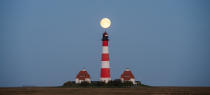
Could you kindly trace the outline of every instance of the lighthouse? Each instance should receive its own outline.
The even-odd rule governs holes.
[[[111,80],[110,75],[110,70],[109,57],[108,42],[109,41],[108,37],[108,33],[106,31],[103,33],[102,40],[102,52],[101,63],[102,61],[101,68],[101,76],[100,80],[103,82],[107,83]]]
[[[105,31],[102,36],[102,50],[101,63],[102,61],[101,66],[101,75],[100,79],[102,82],[109,83],[107,82],[111,81],[110,74],[110,69],[109,58],[108,43],[109,40],[108,33]],[[109,28],[111,24],[111,22],[109,18],[102,18],[100,22],[101,27],[105,29]]]

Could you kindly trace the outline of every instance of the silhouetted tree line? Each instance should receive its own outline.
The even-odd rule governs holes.
[[[62,87],[66,87],[79,88],[85,88],[83,87],[87,88],[85,87],[90,88],[134,88],[140,86],[148,86],[140,83],[142,82],[138,81],[136,81],[136,84],[131,83],[133,82],[127,81],[123,83],[119,80],[121,79],[117,79],[112,81],[111,81],[106,84],[106,83],[99,81],[92,81],[91,83],[85,82],[80,83],[82,84],[77,84],[73,81],[68,81],[64,83]]]

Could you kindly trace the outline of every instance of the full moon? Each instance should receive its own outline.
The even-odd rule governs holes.
[[[109,28],[111,24],[111,22],[109,18],[102,18],[100,22],[101,27],[104,28]]]

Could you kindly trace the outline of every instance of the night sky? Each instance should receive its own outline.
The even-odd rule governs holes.
[[[122,73],[126,68],[130,68],[134,75],[136,80],[140,80],[143,84],[154,86],[210,86],[210,0],[0,0],[0,86],[57,86],[62,85],[65,81],[74,80],[78,72],[85,67],[89,73],[92,80],[98,81],[100,77],[101,56],[102,48],[102,43],[101,39],[104,29],[100,27],[99,22],[104,17],[108,17],[112,21],[112,25],[107,31],[110,37],[109,45],[111,74],[111,79],[118,79]]]

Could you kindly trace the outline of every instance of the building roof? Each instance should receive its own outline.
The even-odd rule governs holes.
[[[128,69],[127,69],[122,73],[121,78],[123,78],[125,80],[131,80],[129,79],[134,78],[134,76],[130,70]]]
[[[90,76],[86,70],[85,69],[81,70],[77,75],[76,78],[78,78],[80,80],[85,80],[85,78],[90,78]]]

